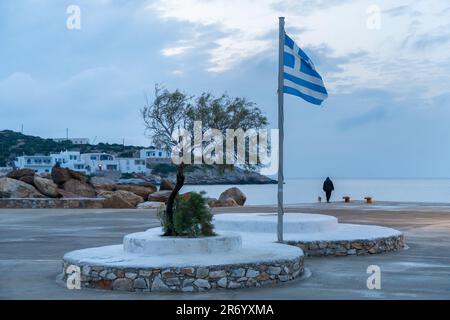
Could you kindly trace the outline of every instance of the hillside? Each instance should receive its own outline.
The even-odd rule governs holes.
[[[74,145],[71,141],[56,142],[51,139],[45,139],[40,137],[23,134],[9,130],[0,131],[0,166],[6,166],[9,162],[13,161],[16,156],[27,155],[42,154],[47,155],[51,153],[57,153],[66,150],[76,150],[82,153],[99,152],[113,153],[125,157],[130,157],[142,147],[134,146],[124,146],[120,144],[112,144],[100,143],[96,145]]]

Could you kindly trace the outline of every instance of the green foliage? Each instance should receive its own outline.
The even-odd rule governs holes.
[[[174,229],[177,235],[191,237],[210,236],[214,236],[212,221],[212,214],[207,206],[206,201],[201,194],[193,192],[192,191],[186,199],[182,197],[178,199],[174,212]]]
[[[173,226],[170,226],[166,215],[163,209],[161,209],[157,212],[165,233],[170,229],[174,230],[174,236],[189,237],[214,236],[215,234],[213,230],[212,217],[213,217],[207,205],[206,200],[201,193],[191,192],[187,197],[178,196],[175,205],[173,221]]]

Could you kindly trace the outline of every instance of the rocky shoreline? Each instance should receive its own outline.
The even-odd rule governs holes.
[[[51,173],[42,176],[29,169],[14,170],[5,177],[0,178],[0,207],[5,208],[115,208],[128,209],[137,208],[141,209],[160,208],[165,206],[174,187],[173,179],[147,176],[116,180],[105,177],[89,177],[72,170],[55,166]],[[226,190],[220,195],[219,199],[207,198],[209,207],[244,206],[247,197],[238,188],[234,187]],[[190,197],[190,192],[179,195],[183,197]],[[193,175],[190,171],[188,176]]]

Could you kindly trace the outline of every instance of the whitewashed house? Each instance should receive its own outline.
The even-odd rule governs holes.
[[[88,153],[84,154],[81,154],[81,159],[84,163],[86,169],[89,173],[94,174],[97,172],[106,171],[120,171],[119,162],[114,155],[109,154],[105,153]]]
[[[167,163],[171,162],[171,153],[166,151],[162,149],[159,149],[153,146],[151,146],[151,147],[143,149],[140,150],[140,158],[146,160],[151,163]]]
[[[117,158],[117,159],[119,163],[119,170],[123,173],[141,173],[146,174],[150,173],[151,170],[146,167],[146,161],[145,159],[137,158]]]
[[[52,160],[54,165],[58,162],[62,168],[68,168],[72,170],[81,172],[86,173],[88,173],[85,162],[81,159],[81,155],[79,151],[63,151],[58,154],[51,154]]]
[[[50,173],[52,168],[54,164],[51,156],[39,155],[35,155],[33,156],[22,156],[15,158],[14,163],[14,167],[20,169],[30,169],[37,173]]]

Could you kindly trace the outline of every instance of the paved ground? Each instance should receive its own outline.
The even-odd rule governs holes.
[[[143,294],[93,290],[68,290],[56,283],[55,279],[60,270],[60,259],[65,252],[76,249],[120,243],[125,234],[158,225],[153,211],[122,210],[43,210],[0,209],[0,216],[0,299],[227,299],[365,299],[369,298],[396,299],[450,299],[450,206],[382,203],[369,206],[357,203],[352,205],[336,204],[324,204],[289,206],[288,211],[314,212],[335,215],[340,221],[367,224],[375,224],[397,228],[404,232],[410,249],[394,253],[362,257],[349,257],[307,258],[306,265],[312,272],[310,278],[270,288],[256,288],[193,294],[172,294],[150,293]],[[382,290],[368,290],[366,286],[366,268],[374,264],[380,266],[382,274]],[[219,209],[215,213],[223,213],[235,211],[248,212],[275,211],[273,207],[247,207],[243,209]]]

